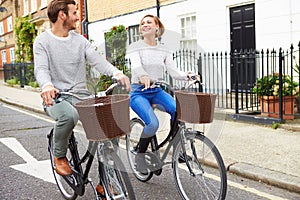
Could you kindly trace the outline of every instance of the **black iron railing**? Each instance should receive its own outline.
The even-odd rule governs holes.
[[[33,81],[34,80],[33,69],[33,63],[13,63],[11,64],[5,64],[3,65],[4,73],[4,81],[7,82],[10,80],[14,80],[15,81],[22,87],[23,87],[29,83],[29,81]]]
[[[282,90],[284,89],[282,85],[284,81],[284,75],[289,75],[292,79],[300,84],[299,66],[300,60],[300,41],[296,49],[292,44],[288,50],[281,49],[277,50],[243,50],[226,53],[228,52],[199,53],[189,50],[181,50],[174,52],[173,57],[178,68],[183,71],[191,71],[200,74],[204,86],[199,86],[194,89],[205,92],[218,94],[216,105],[217,107],[227,109],[234,109],[236,114],[243,113],[256,113],[260,112],[262,108],[260,104],[259,95],[251,90],[255,86],[257,79],[275,73],[279,74],[280,85],[279,92],[280,109],[279,114],[282,121],[286,102],[283,99]],[[18,78],[22,87],[28,83],[28,77],[33,77],[33,63],[17,63],[13,64],[4,64],[4,75],[5,81],[14,78]],[[123,72],[130,76],[130,61],[124,59],[115,63],[116,66],[120,67]],[[165,72],[164,76],[165,80],[170,82],[174,86],[181,87],[182,82],[174,80]],[[299,108],[296,112],[300,112]],[[30,72],[27,71],[30,67]]]

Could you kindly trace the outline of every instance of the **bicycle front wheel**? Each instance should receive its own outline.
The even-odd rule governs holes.
[[[138,180],[142,182],[146,182],[150,180],[153,176],[153,172],[149,170],[147,174],[141,173],[136,169],[136,164],[135,159],[137,154],[138,142],[140,138],[143,131],[145,125],[144,124],[141,119],[135,118],[130,120],[130,125],[131,131],[129,135],[126,135],[126,148],[128,160],[129,163],[133,173]]]
[[[173,161],[172,161],[175,180],[178,191],[183,199],[196,199],[221,200],[225,199],[227,188],[227,179],[226,170],[221,155],[216,147],[209,139],[199,132],[193,130],[193,132],[184,133],[183,140],[179,140],[173,153]],[[184,146],[182,145],[182,141],[184,141]],[[183,152],[187,153],[185,156]]]
[[[99,168],[99,172],[105,191],[105,193],[107,197],[107,199],[122,199],[135,200],[135,196],[132,185],[129,178],[128,174],[123,163],[118,155],[113,151],[109,151],[111,152],[103,152],[105,153],[100,156]]]
[[[74,190],[66,181],[63,176],[60,175],[56,172],[55,167],[54,161],[53,142],[53,129],[48,136],[49,144],[48,149],[49,149],[51,164],[53,174],[57,185],[63,197],[68,200],[74,200],[76,199],[78,195],[76,194]],[[68,148],[66,157],[67,157],[68,160],[71,167],[74,166],[74,165],[71,153],[69,148]]]

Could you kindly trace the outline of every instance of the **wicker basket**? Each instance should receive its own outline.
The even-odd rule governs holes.
[[[94,98],[96,99],[89,99],[75,104],[76,109],[77,108],[81,122],[86,133],[87,140],[98,141],[102,141],[110,139],[124,135],[129,133],[130,131],[129,103],[129,95],[119,94],[118,95],[114,95],[99,97]]]
[[[175,91],[176,103],[176,107],[178,120],[190,123],[209,123],[213,121],[214,110],[215,106],[216,94],[202,93],[194,93],[182,91]]]

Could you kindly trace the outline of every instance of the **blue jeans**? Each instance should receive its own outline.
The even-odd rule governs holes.
[[[152,88],[142,91],[143,86],[136,84],[132,84],[132,91],[130,95],[130,105],[133,111],[142,119],[145,124],[144,132],[148,137],[154,136],[159,126],[159,122],[157,117],[155,114],[151,104],[155,104],[159,109],[166,112],[171,115],[171,120],[173,121],[175,117],[176,109],[176,103],[173,97],[166,92],[159,88]]]

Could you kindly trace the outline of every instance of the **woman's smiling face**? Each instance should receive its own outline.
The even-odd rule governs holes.
[[[148,35],[148,36],[153,35],[154,37],[159,27],[155,22],[154,18],[150,17],[146,17],[144,18],[143,18],[140,24],[140,30],[142,33],[144,37]]]

